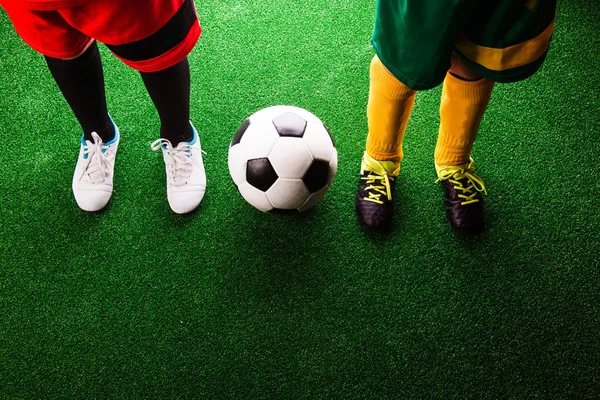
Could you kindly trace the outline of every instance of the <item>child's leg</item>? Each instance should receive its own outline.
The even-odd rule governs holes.
[[[435,164],[439,179],[442,183],[445,195],[444,200],[446,212],[451,224],[460,231],[467,233],[477,233],[482,231],[484,227],[483,200],[480,192],[486,190],[483,181],[474,173],[474,162],[469,157],[479,129],[480,123],[489,101],[494,84],[494,82],[483,77],[465,65],[457,56],[453,55],[451,61],[451,67],[444,81],[440,111],[441,120],[437,145],[435,152]]]
[[[145,85],[157,109],[161,123],[160,134],[161,138],[169,140],[174,148],[181,142],[187,142],[192,139],[193,133],[190,123],[190,73],[188,60],[186,58],[176,64],[163,70],[156,72],[140,72]]]
[[[97,211],[106,206],[112,194],[113,184],[114,164],[119,142],[119,132],[107,113],[102,65],[98,49],[92,37],[71,26],[58,11],[32,11],[14,3],[3,4],[21,38],[34,49],[44,55],[51,73],[83,129],[84,134],[79,146],[79,154],[72,182],[73,193],[80,208],[87,211]]]
[[[83,129],[85,140],[93,141],[91,134],[95,131],[105,143],[110,141],[114,136],[114,127],[107,111],[102,63],[96,42],[93,42],[81,55],[73,59],[65,60],[44,56],[50,71],[65,98]]]
[[[118,132],[107,112],[103,72],[99,51],[95,40],[81,55],[73,59],[64,60],[45,56],[46,61],[52,75],[79,122],[84,132],[83,139],[80,145],[80,151],[73,178],[72,187],[75,198],[80,208],[87,211],[98,211],[105,207],[112,195],[113,187],[114,164],[119,141]]]
[[[369,130],[367,139],[366,152],[369,156],[377,160],[399,163],[403,157],[402,143],[407,124],[413,107],[416,91],[409,88],[392,75],[381,62],[376,55],[371,62],[370,71],[370,87],[367,113]]]
[[[84,133],[73,178],[72,187],[75,198],[80,208],[86,211],[98,211],[105,207],[112,195],[113,185],[114,163],[119,141],[116,128],[108,114],[107,110],[102,65],[97,45],[95,40],[81,55],[73,59],[65,60],[44,56],[51,73],[80,124]]]
[[[367,113],[369,130],[365,152],[361,164],[361,178],[355,202],[358,217],[366,227],[377,230],[385,230],[390,227],[393,211],[392,197],[395,186],[395,179],[399,172],[402,158],[402,142],[406,128],[414,103],[416,91],[406,86],[390,73],[376,55],[371,62],[370,71],[370,87]]]
[[[72,187],[75,198],[80,208],[87,211],[98,211],[105,207],[112,194],[113,186],[114,163],[119,141],[118,132],[107,111],[102,65],[97,45],[95,40],[81,55],[73,59],[65,60],[45,56],[46,61],[52,75],[79,122],[84,132],[83,139],[80,146],[80,151],[73,178]]]
[[[435,161],[438,166],[451,166],[463,164],[469,162],[471,150],[477,135],[483,115],[488,105],[494,85],[493,81],[485,78],[468,68],[457,56],[452,55],[452,66],[444,81],[440,109],[441,123],[435,153]]]

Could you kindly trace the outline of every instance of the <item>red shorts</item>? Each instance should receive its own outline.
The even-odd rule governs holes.
[[[165,69],[183,60],[191,51],[199,39],[201,30],[193,0],[101,0],[83,1],[83,5],[53,10],[47,10],[41,7],[29,6],[26,1],[0,0],[1,4],[12,21],[17,33],[30,47],[49,57],[64,59],[77,58],[95,39],[103,43],[119,58],[126,64],[137,70],[144,72],[153,72]]]

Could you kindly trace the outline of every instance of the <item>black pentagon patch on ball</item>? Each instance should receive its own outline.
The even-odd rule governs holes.
[[[307,121],[298,115],[294,113],[290,112],[286,112],[273,119],[273,123],[276,129],[280,136],[289,137],[303,137],[307,125]]]
[[[230,144],[230,147],[240,143],[242,137],[245,132],[250,125],[250,119],[246,119],[238,129],[235,134]]]
[[[278,176],[268,158],[259,158],[257,159],[252,159],[247,161],[246,176],[246,181],[259,190],[266,191],[275,183],[278,178]]]
[[[329,162],[321,160],[314,160],[304,176],[303,181],[310,193],[314,193],[326,186],[328,178],[329,170]]]

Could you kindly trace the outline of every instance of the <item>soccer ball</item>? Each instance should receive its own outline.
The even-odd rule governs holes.
[[[266,212],[273,210],[296,210],[302,212],[314,206],[325,196],[333,181],[337,171],[337,154],[332,138],[320,119],[305,109],[291,106],[274,106],[257,111],[243,122],[231,142],[228,155],[228,165],[231,176],[241,195],[247,202],[259,210]]]

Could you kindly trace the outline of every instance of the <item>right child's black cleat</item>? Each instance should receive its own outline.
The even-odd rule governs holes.
[[[360,176],[360,181],[355,201],[356,211],[361,222],[370,229],[378,231],[385,231],[390,228],[393,216],[394,206],[392,199],[392,193],[395,188],[395,180],[400,170],[400,166],[392,161],[377,161],[365,153],[362,160]]]
[[[444,191],[444,204],[447,216],[451,224],[457,231],[468,234],[474,234],[481,233],[484,229],[483,199],[481,193],[482,192],[486,193],[486,189],[482,179],[478,176],[474,174],[474,162],[472,159],[467,163],[456,166],[451,166],[441,167],[436,164],[436,169],[438,177],[437,181],[441,181]]]

